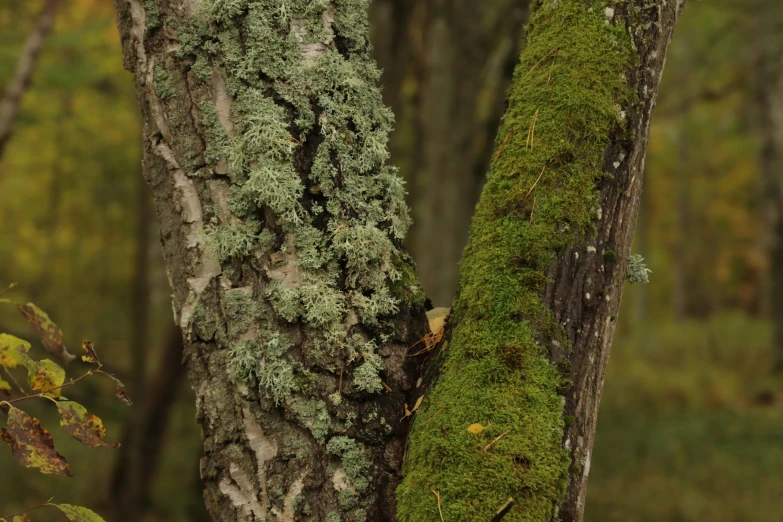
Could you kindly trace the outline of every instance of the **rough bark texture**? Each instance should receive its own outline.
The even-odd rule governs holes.
[[[649,126],[668,45],[685,2],[667,0],[612,2],[573,0],[535,0],[526,45],[510,91],[508,111],[501,126],[487,184],[477,208],[460,271],[460,288],[451,318],[451,340],[442,353],[442,373],[425,400],[411,434],[404,480],[398,491],[398,517],[402,522],[438,520],[441,509],[445,520],[490,520],[512,497],[516,503],[503,521],[581,521],[601,390],[624,283],[640,195]]]
[[[406,242],[417,264],[416,273],[427,295],[436,306],[449,306],[456,292],[459,260],[467,240],[471,216],[485,180],[497,127],[504,108],[504,100],[519,54],[521,37],[528,12],[528,0],[375,0],[372,7],[375,54],[383,71],[384,98],[394,111],[398,122],[390,143],[392,160],[411,187],[410,198],[414,223]]]
[[[17,64],[15,72],[7,88],[4,98],[0,104],[0,157],[2,157],[5,148],[13,133],[13,123],[21,105],[23,94],[30,82],[40,53],[44,42],[54,23],[57,10],[60,0],[46,0],[39,14],[35,27],[26,42]]]
[[[392,115],[381,103],[377,72],[370,58],[365,1],[247,0],[116,0],[126,65],[135,75],[144,121],[144,175],[153,192],[173,296],[175,321],[183,329],[186,365],[196,396],[205,449],[201,467],[208,510],[215,521],[381,521],[394,519],[394,491],[399,479],[407,422],[399,422],[413,386],[406,350],[424,331],[423,296],[401,243],[409,222],[402,183],[384,162]]]

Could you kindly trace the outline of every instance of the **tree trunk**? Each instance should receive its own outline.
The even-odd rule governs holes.
[[[406,348],[425,332],[424,297],[414,278],[411,262],[401,246],[409,222],[402,183],[384,163],[392,115],[381,103],[377,71],[370,57],[364,0],[302,1],[184,0],[116,0],[126,66],[134,73],[144,121],[144,175],[153,193],[173,297],[175,321],[183,329],[186,366],[197,397],[197,416],[203,430],[205,454],[201,465],[207,509],[215,521],[296,520],[392,520],[407,427],[400,419],[415,384]]]
[[[46,0],[39,14],[35,27],[26,42],[18,61],[16,69],[6,91],[5,96],[0,105],[0,159],[13,133],[13,125],[21,104],[23,95],[29,84],[44,42],[54,23],[60,0]]]
[[[417,274],[426,293],[436,306],[449,306],[456,292],[459,260],[466,242],[471,216],[485,179],[495,133],[504,107],[503,103],[519,53],[520,39],[527,14],[528,0],[499,0],[488,2],[469,0],[420,0],[416,1],[382,0],[373,3],[376,23],[375,53],[383,70],[384,98],[397,115],[397,130],[391,138],[392,159],[412,189],[411,200],[414,222],[407,243],[417,265]]]
[[[769,263],[768,287],[771,319],[773,326],[773,361],[776,371],[783,372],[783,46],[780,42],[781,23],[774,17],[760,19],[755,25],[757,39],[757,75],[755,83],[755,97],[760,145],[759,165],[765,218],[767,228],[766,241]]]
[[[451,315],[448,345],[441,350],[442,373],[428,393],[411,432],[403,482],[398,492],[398,518],[404,522],[440,520],[581,521],[601,390],[619,307],[639,204],[649,126],[668,45],[685,1],[661,1],[602,3],[579,0],[535,0],[526,45],[509,94],[508,111],[501,126],[488,180],[477,208],[460,271],[460,289]]]

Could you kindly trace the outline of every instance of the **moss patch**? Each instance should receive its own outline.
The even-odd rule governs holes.
[[[619,122],[619,109],[631,96],[624,75],[633,63],[633,48],[624,26],[608,24],[604,16],[605,3],[580,0],[541,0],[534,2],[527,44],[509,94],[509,108],[498,135],[498,144],[461,265],[460,291],[451,316],[455,326],[440,378],[425,399],[411,434],[404,479],[398,490],[398,517],[401,522],[429,522],[439,519],[437,501],[431,490],[439,491],[445,520],[489,520],[510,496],[520,503],[503,521],[547,521],[564,494],[570,458],[562,447],[563,426],[561,389],[567,382],[548,354],[551,342],[569,350],[567,338],[539,297],[546,284],[546,270],[555,255],[595,225],[598,192],[595,183],[604,176],[601,166],[604,150]],[[466,429],[476,422],[486,428],[478,434]],[[485,451],[489,442],[504,435]]]

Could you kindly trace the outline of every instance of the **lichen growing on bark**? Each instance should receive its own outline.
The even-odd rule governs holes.
[[[602,155],[621,119],[618,111],[631,97],[625,76],[633,62],[633,47],[624,25],[606,22],[604,2],[577,0],[539,0],[534,2],[527,42],[510,91],[508,109],[499,132],[497,146],[484,192],[477,208],[460,271],[460,290],[449,322],[454,325],[451,342],[444,353],[442,373],[424,401],[411,433],[403,483],[398,489],[398,517],[401,522],[428,522],[440,519],[434,491],[439,492],[445,520],[490,520],[510,496],[520,504],[503,521],[543,522],[549,520],[565,492],[570,461],[562,443],[564,429],[562,388],[567,385],[567,372],[551,361],[550,346],[570,349],[564,332],[542,301],[541,294],[547,282],[546,272],[554,256],[596,225],[597,183],[603,176]],[[486,428],[475,433],[466,429],[476,423]]]
[[[345,520],[373,519],[379,514],[374,490],[388,481],[387,461],[400,457],[386,450],[395,401],[401,408],[407,380],[403,342],[413,309],[423,313],[423,295],[414,278],[412,263],[401,247],[409,223],[404,185],[392,167],[385,165],[392,114],[382,103],[378,82],[380,73],[371,59],[366,14],[367,0],[284,0],[253,2],[246,0],[197,0],[175,7],[161,1],[129,2],[137,6],[156,5],[154,32],[165,51],[155,55],[154,88],[164,116],[156,120],[161,128],[176,107],[179,123],[161,133],[177,164],[204,214],[194,224],[187,248],[201,249],[219,263],[218,274],[187,279],[196,290],[187,295],[193,314],[184,314],[186,334],[206,343],[214,343],[223,355],[209,354],[210,361],[220,360],[242,399],[264,411],[281,435],[296,434],[278,442],[280,447],[296,446],[296,471],[315,465],[325,468],[297,486],[304,500],[285,499],[297,482],[272,489],[270,510],[323,518],[330,512]],[[313,486],[313,476],[328,477],[330,470],[344,469],[353,490],[339,492]],[[242,486],[229,467],[214,459],[224,490]],[[385,390],[382,379],[392,383],[396,392],[382,398],[385,410],[372,416],[365,412]],[[327,462],[312,463],[304,446],[325,446]],[[309,514],[307,489],[318,490],[320,515]],[[289,477],[279,470],[268,481],[287,482]],[[194,131],[180,140],[188,125]]]

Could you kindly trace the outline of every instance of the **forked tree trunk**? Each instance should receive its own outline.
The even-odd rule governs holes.
[[[496,520],[511,498],[513,505],[503,521],[582,521],[599,400],[620,303],[639,204],[649,127],[667,49],[685,1],[586,2],[582,0],[534,0],[525,48],[509,94],[508,109],[500,129],[488,179],[472,223],[469,242],[461,263],[459,292],[450,319],[449,343],[441,351],[441,374],[427,395],[412,430],[398,501],[398,518],[405,522],[447,520]]]
[[[383,164],[391,116],[380,102],[376,72],[368,54],[365,0],[308,1],[182,0],[117,0],[127,67],[134,71],[145,123],[145,175],[155,195],[177,319],[184,332],[189,374],[197,395],[206,453],[202,465],[208,510],[216,521],[382,521],[395,519],[395,493],[405,446],[404,402],[422,395],[406,362],[406,346],[423,333],[422,296],[401,245],[407,222],[401,185]],[[396,492],[398,521],[489,520],[512,498],[505,520],[581,520],[599,397],[623,284],[638,203],[649,124],[668,43],[685,1],[658,0],[607,3],[578,0],[536,0],[527,42],[462,266],[449,346],[442,349],[441,374],[419,410],[407,451],[405,480]]]
[[[402,183],[384,163],[392,115],[381,102],[377,71],[371,59],[364,0],[318,1],[117,0],[126,66],[135,73],[138,95],[145,122],[144,174],[153,192],[173,296],[175,319],[184,331],[186,361],[206,445],[201,471],[206,483],[205,499],[211,516],[217,521],[294,520],[392,520],[408,421],[401,423],[408,391],[415,386],[406,349],[425,333],[424,297],[415,280],[411,263],[401,246],[409,222]]]

